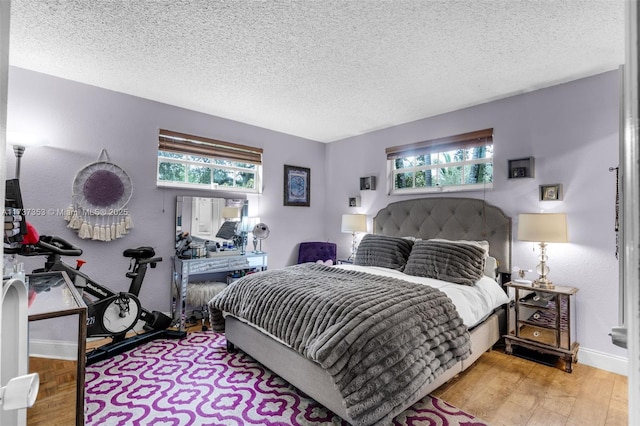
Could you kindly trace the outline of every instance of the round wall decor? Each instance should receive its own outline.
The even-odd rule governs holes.
[[[133,186],[131,180],[125,171],[117,165],[109,161],[109,156],[104,148],[100,154],[97,161],[86,166],[77,173],[72,186],[73,203],[69,208],[65,217],[69,223],[68,227],[78,230],[79,238],[106,241],[123,237],[133,225],[127,206],[133,191]]]
[[[118,166],[112,163],[104,161],[100,161],[88,165],[78,172],[73,184],[73,196],[76,203],[84,209],[106,213],[110,211],[122,209],[128,204],[132,194],[132,184],[130,179],[126,172]]]

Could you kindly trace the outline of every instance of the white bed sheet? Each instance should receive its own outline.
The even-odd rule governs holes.
[[[462,285],[429,278],[419,277],[405,274],[399,271],[387,268],[342,264],[335,267],[401,279],[416,283],[429,285],[442,291],[451,299],[464,323],[469,328],[475,326],[491,314],[493,310],[509,302],[508,296],[496,281],[486,276],[482,278],[473,286]]]

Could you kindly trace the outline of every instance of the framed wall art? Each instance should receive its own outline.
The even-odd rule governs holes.
[[[540,201],[557,201],[562,200],[562,184],[552,184],[550,185],[540,185]]]
[[[284,165],[284,206],[299,206],[310,207],[310,169],[308,168],[288,165]]]

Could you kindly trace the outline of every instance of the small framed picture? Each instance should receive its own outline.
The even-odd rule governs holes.
[[[562,200],[562,184],[552,184],[550,185],[540,185],[540,201],[557,201]]]
[[[284,206],[299,206],[310,207],[310,169],[308,168],[284,165]]]
[[[354,197],[349,197],[349,207],[360,207],[361,205],[361,198],[358,196]]]

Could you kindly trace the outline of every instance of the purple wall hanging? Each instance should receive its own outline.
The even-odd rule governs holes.
[[[133,189],[131,181],[126,172],[110,160],[106,149],[102,149],[97,161],[86,166],[77,173],[73,183],[73,202],[65,213],[65,219],[69,222],[68,227],[77,230],[79,238],[101,241],[110,241],[124,236],[133,226],[127,206],[132,194]]]

